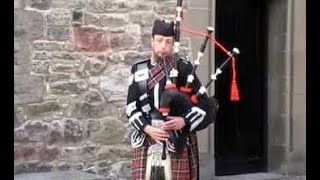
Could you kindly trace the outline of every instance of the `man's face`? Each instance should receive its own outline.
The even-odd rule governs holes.
[[[173,47],[173,38],[174,37],[170,36],[154,35],[153,39],[151,36],[151,44],[153,52],[155,58],[160,59],[164,58],[170,55],[171,55]]]

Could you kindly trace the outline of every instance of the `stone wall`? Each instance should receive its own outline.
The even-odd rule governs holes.
[[[27,172],[40,172],[76,169],[103,175],[107,177],[119,179],[129,176],[131,149],[129,138],[131,126],[129,125],[124,112],[128,84],[127,79],[130,72],[130,66],[137,60],[147,58],[150,54],[150,32],[153,20],[160,17],[165,17],[172,20],[175,12],[176,0],[44,0],[14,0],[14,103],[15,107],[14,124],[14,158],[15,174]],[[189,40],[182,39],[182,53],[188,55]],[[188,2],[184,0],[184,9],[188,10]]]

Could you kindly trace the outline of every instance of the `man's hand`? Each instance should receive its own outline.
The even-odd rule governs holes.
[[[177,130],[181,129],[185,126],[185,122],[183,118],[178,116],[168,116],[166,121],[163,123],[161,128],[164,130]]]
[[[169,136],[168,132],[165,131],[159,128],[151,126],[152,125],[148,125],[144,128],[144,132],[146,133],[153,139],[157,142],[160,143],[164,141],[165,143],[168,140]]]

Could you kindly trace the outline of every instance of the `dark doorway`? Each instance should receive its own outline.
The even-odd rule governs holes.
[[[237,59],[236,67],[237,73],[237,78],[240,95],[240,102],[230,102],[231,72],[231,64],[227,67],[219,77],[215,84],[215,95],[218,99],[220,104],[220,110],[218,114],[218,118],[215,124],[215,152],[216,176],[225,175],[260,172],[266,171],[267,163],[266,164],[267,154],[266,148],[267,144],[266,101],[266,76],[267,70],[265,53],[266,45],[266,15],[265,1],[260,0],[216,0],[216,20],[215,31],[216,39],[226,46],[230,50],[234,47],[238,47],[241,53]],[[215,57],[216,68],[228,57],[217,49]]]

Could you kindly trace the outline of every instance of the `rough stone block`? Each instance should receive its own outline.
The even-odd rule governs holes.
[[[155,12],[159,13],[160,14],[175,14],[176,12],[176,3],[178,2],[174,1],[167,1],[159,3],[158,2],[158,6],[156,6]],[[183,3],[183,8],[185,8],[187,3]]]
[[[84,80],[71,80],[67,81],[59,81],[51,83],[51,92],[55,94],[59,94],[80,93],[86,90],[87,90],[88,86],[87,82]]]
[[[21,75],[25,74],[25,75],[30,73],[30,65],[28,64],[24,64],[20,65],[14,65],[14,74],[17,75]]]
[[[90,25],[97,25],[95,26],[99,25],[99,16],[91,13],[85,13],[84,17],[84,21],[86,25],[92,24]]]
[[[30,62],[30,50],[28,44],[28,42],[20,38],[14,38],[14,64],[17,65],[26,64]]]
[[[127,33],[114,33],[112,34],[111,35],[110,44],[112,49],[117,50],[126,50],[130,49],[134,50],[138,50],[140,49],[142,45],[141,44],[141,40],[140,36],[132,36],[131,34]]]
[[[27,0],[27,6],[29,6],[29,7],[41,10],[48,10],[50,8],[51,4],[51,0]]]
[[[80,108],[78,116],[79,119],[94,118],[99,118],[107,116],[113,114],[113,115],[117,115],[118,111],[117,106],[116,108],[113,104],[109,104],[97,105],[85,102],[84,102],[80,104]]]
[[[76,47],[78,51],[86,51],[90,52],[101,51],[105,51],[109,49],[110,49],[110,40],[109,33],[95,28],[89,27],[75,27],[74,31],[75,33],[75,39]]]
[[[86,57],[82,54],[78,53],[68,52],[61,51],[59,52],[52,52],[52,56],[51,54],[53,60],[61,59],[64,60],[82,60]]]
[[[60,9],[56,9],[51,11],[46,15],[46,25],[49,26],[70,26],[71,22],[71,18],[72,16],[70,10]]]
[[[120,12],[126,12],[130,10],[132,5],[132,1],[128,2],[129,1],[117,0],[88,0],[87,5],[86,3],[86,8],[89,12],[100,13]]]
[[[71,119],[67,120],[65,125],[64,126],[64,133],[65,141],[67,142],[76,143],[82,140],[84,136],[85,136],[84,131],[79,122],[75,120],[69,120]]]
[[[66,9],[79,10],[83,9],[86,5],[87,4],[86,0],[67,0],[69,1],[63,0],[52,0],[52,4],[51,7],[54,8],[61,8]]]
[[[104,94],[108,99],[109,102],[120,101],[124,101],[126,96],[127,90],[129,85],[128,82],[129,76],[131,72],[131,67],[129,66],[120,65],[116,65],[106,70],[106,74],[104,74],[101,78],[101,89]]]
[[[101,130],[96,132],[92,132],[91,135],[90,139],[94,142],[101,144],[113,144],[122,143],[123,137],[124,139],[125,130],[123,122],[116,120],[116,118],[105,118],[102,120],[102,125]]]
[[[156,18],[156,14],[154,12],[150,11],[136,11],[132,13],[130,13],[129,17],[131,22],[139,24],[143,27],[150,26],[154,25],[153,24],[154,19]]]
[[[50,26],[47,31],[47,36],[48,40],[63,41],[65,41],[69,39],[69,27],[67,26]]]
[[[29,103],[42,101],[43,96],[45,89],[43,79],[43,77],[37,76],[29,76],[19,75],[15,75],[14,78],[15,79],[14,84],[15,104]]]
[[[128,22],[127,21],[128,17],[126,15],[120,14],[108,14],[106,15],[101,15],[100,18],[100,23],[102,27],[108,27],[112,28],[116,27],[123,26],[127,25]]]
[[[33,59],[36,60],[48,60],[50,57],[51,56],[50,53],[43,51],[41,52],[37,51],[33,53]]]
[[[142,60],[146,59],[150,57],[150,53],[149,52],[145,52],[131,51],[122,51],[121,54],[122,54],[124,58],[124,62],[131,65],[140,60]]]
[[[40,41],[34,41],[33,45],[33,49],[36,51],[58,51],[63,50],[63,48],[64,44],[56,42]]]
[[[23,0],[14,0],[14,9],[24,9],[25,7],[25,1]]]
[[[27,11],[21,10],[23,11],[15,11],[14,14],[14,33],[15,37],[24,37],[30,40],[34,40],[43,37],[44,33],[44,20],[43,16],[40,12],[32,11]]]
[[[36,60],[32,61],[32,72],[40,74],[49,74],[50,62],[48,61],[41,61]]]
[[[111,145],[104,145],[97,149],[97,150],[95,153],[95,155],[99,158],[97,159],[103,160],[114,161],[118,159],[119,157],[124,158],[124,157],[129,158],[133,157],[132,156],[131,147],[126,145],[115,145],[117,146]]]
[[[82,67],[77,70],[78,75],[81,77],[89,76],[93,76],[100,75],[104,71],[107,66],[107,61],[106,61],[104,56],[99,56],[95,58],[89,58],[83,63]]]
[[[46,115],[47,113],[51,113],[55,111],[59,111],[60,109],[60,108],[59,104],[55,101],[48,101],[37,104],[29,104],[29,105],[25,107],[25,113],[30,116],[35,116]]]
[[[36,162],[30,162],[23,164],[22,164],[15,166],[14,173],[14,174],[29,173],[47,172],[49,172],[53,170],[53,169],[52,165],[44,163],[38,161]]]

